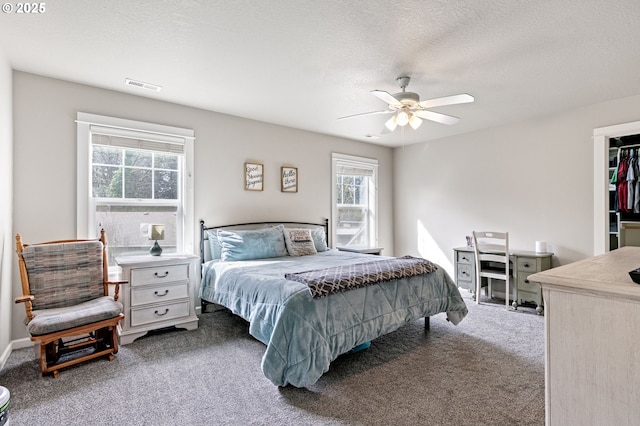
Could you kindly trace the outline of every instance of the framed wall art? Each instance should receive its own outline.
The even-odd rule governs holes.
[[[298,192],[298,169],[294,167],[287,167],[283,166],[281,169],[281,192]]]
[[[263,191],[264,173],[264,168],[263,164],[258,163],[246,162],[244,165],[244,189],[252,191]]]

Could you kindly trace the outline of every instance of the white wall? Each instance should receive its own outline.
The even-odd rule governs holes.
[[[465,246],[465,236],[476,230],[509,231],[511,249],[534,250],[536,240],[546,240],[555,254],[554,265],[565,264],[593,255],[594,239],[593,204],[593,128],[640,120],[640,95],[570,111],[566,113],[400,148],[394,149],[394,238],[396,255],[418,254],[441,263],[453,275],[453,247]]]
[[[13,308],[12,279],[13,252],[12,225],[12,161],[13,157],[12,144],[12,74],[11,69],[1,49],[0,50],[0,93],[4,94],[0,98],[0,325],[0,369],[9,355],[10,331],[11,313]]]
[[[258,220],[291,220],[320,221],[331,216],[330,191],[331,151],[374,158],[379,160],[380,243],[385,249],[385,254],[393,254],[392,221],[392,149],[302,131],[121,93],[14,71],[14,193],[14,232],[20,232],[26,242],[53,240],[76,235],[76,126],[74,121],[78,111],[188,128],[195,130],[195,220],[204,218],[209,225]],[[243,191],[243,163],[248,160],[262,162],[265,167],[265,188],[263,192]],[[279,179],[281,165],[299,167],[299,193],[281,193]],[[25,335],[21,322],[24,312],[14,308],[12,337],[16,339]],[[18,292],[19,279],[14,272],[14,291]]]

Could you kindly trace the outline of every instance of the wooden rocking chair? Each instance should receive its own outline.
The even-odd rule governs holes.
[[[119,286],[127,281],[108,282],[105,234],[103,229],[99,240],[67,240],[28,245],[23,243],[20,234],[16,234],[16,245],[23,295],[15,299],[15,303],[24,303],[26,310],[26,326],[32,341],[39,342],[39,364],[43,376],[50,373],[57,379],[60,369],[99,357],[107,357],[110,361],[118,351],[117,323],[124,318],[122,304],[118,302]],[[113,297],[109,295],[109,285],[115,285]]]

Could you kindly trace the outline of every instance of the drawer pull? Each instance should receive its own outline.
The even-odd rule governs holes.
[[[164,278],[168,276],[169,275],[169,271],[166,271],[164,275],[160,275],[156,272],[155,274],[154,272],[154,276],[157,278]]]
[[[162,297],[167,295],[169,293],[169,289],[165,289],[165,290],[164,294],[159,294],[157,290],[155,292],[154,290],[154,295],[159,296],[157,297]]]
[[[163,316],[167,314],[169,312],[169,308],[165,308],[165,312],[164,313],[160,313],[156,310],[154,313],[159,316]]]
[[[530,264],[529,263],[525,263],[522,265],[526,268],[529,268],[530,266]]]
[[[464,261],[468,260],[467,257],[463,256],[462,259],[462,260],[466,260]]]

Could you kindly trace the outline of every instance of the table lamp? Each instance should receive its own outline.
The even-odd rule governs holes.
[[[158,240],[164,240],[165,225],[153,224],[155,225],[149,225],[148,232],[148,240],[155,240],[154,244],[149,251],[152,256],[160,256],[162,252],[162,249],[158,243]]]

